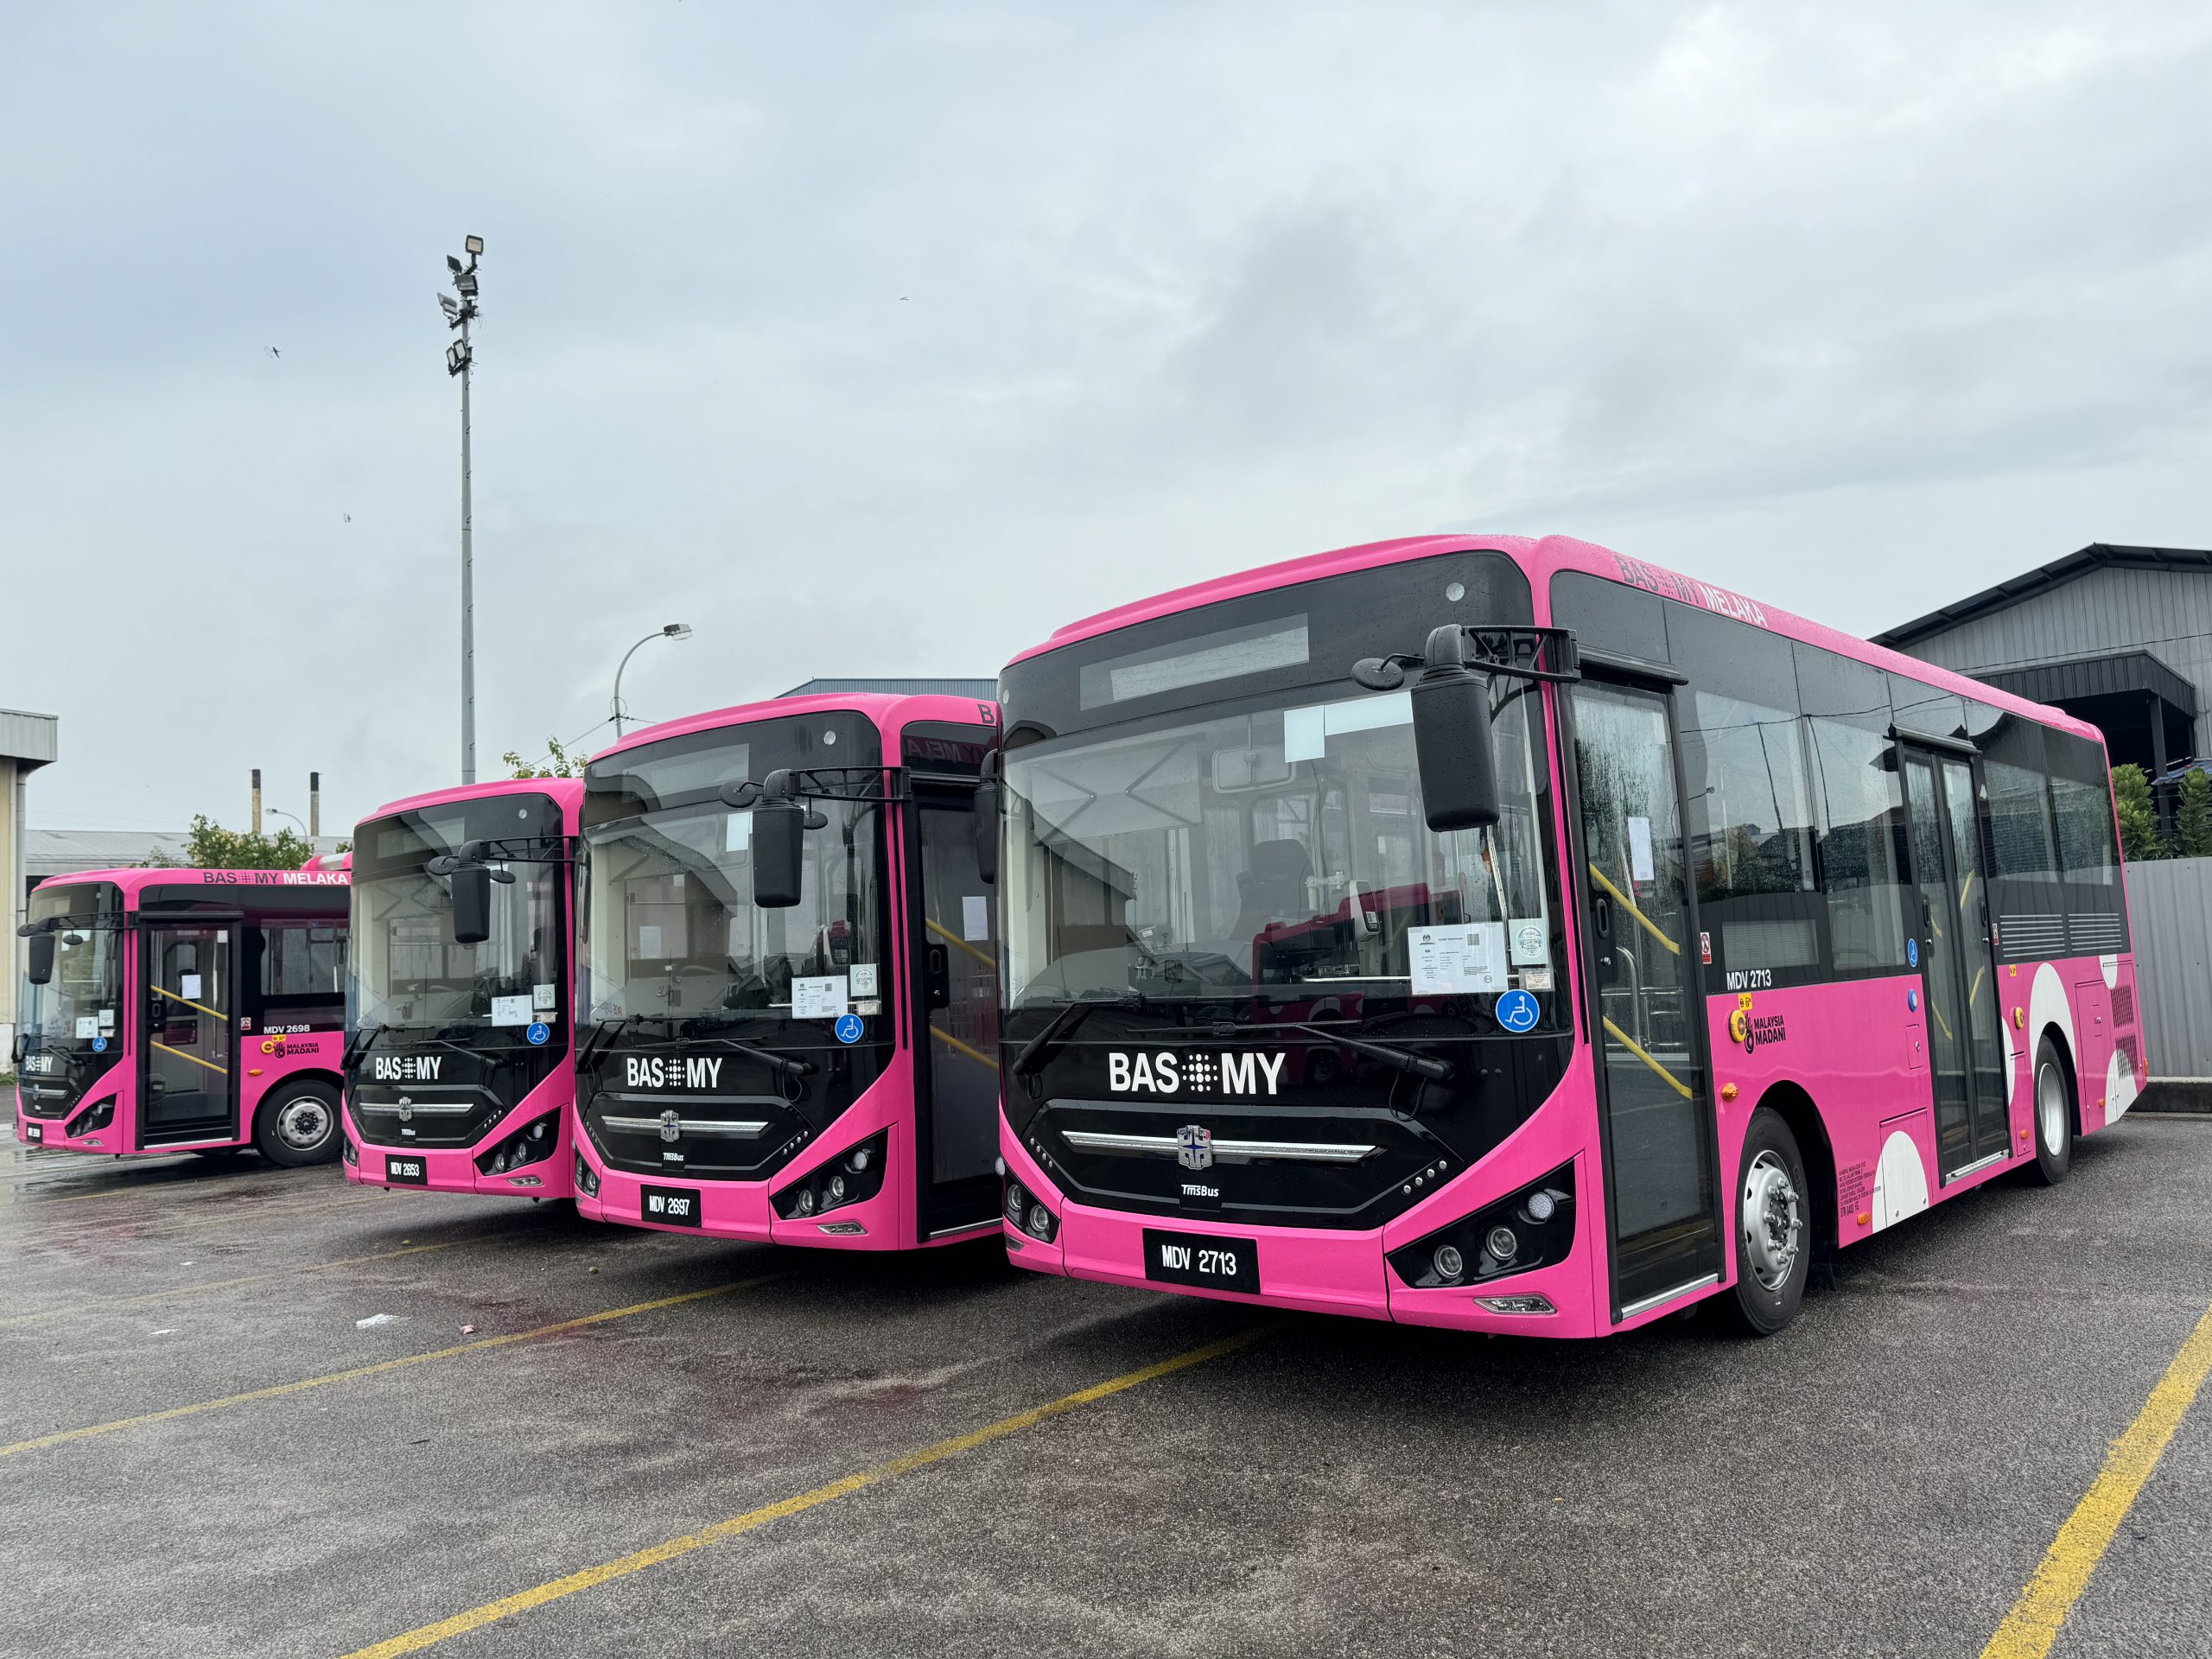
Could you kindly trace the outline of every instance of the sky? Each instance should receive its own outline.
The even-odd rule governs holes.
[[[326,831],[459,776],[459,404],[435,296],[465,233],[486,238],[474,410],[478,759],[604,743],[614,667],[633,641],[676,620],[695,633],[639,651],[623,685],[632,714],[658,720],[772,695],[812,676],[988,675],[1065,622],[1174,586],[1338,545],[1426,531],[1575,534],[1866,634],[2095,541],[2212,547],[2212,10],[2201,4],[552,4],[10,7],[0,100],[0,705],[59,715],[61,760],[31,779],[33,824],[142,830],[246,818],[250,767],[264,768],[270,807],[305,814],[307,772],[321,772]]]

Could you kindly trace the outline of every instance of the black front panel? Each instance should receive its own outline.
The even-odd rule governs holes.
[[[861,1039],[850,1045],[776,1042],[775,1048],[711,1037],[671,1038],[632,1034],[588,1052],[588,1065],[578,1076],[578,1109],[582,1123],[599,1154],[609,1166],[634,1174],[749,1181],[768,1179],[813,1141],[880,1076],[893,1051],[886,1022],[868,1020]],[[813,1068],[799,1076],[763,1057],[772,1052]]]
[[[68,1116],[123,1055],[124,913],[121,887],[111,882],[48,883],[30,894],[27,925],[53,937],[54,963],[45,983],[30,983],[27,973],[17,986],[20,1028],[16,1059],[19,1100],[27,1116],[58,1120]]]
[[[123,1044],[111,1039],[99,1053],[88,1045],[78,1049],[50,1049],[26,1053],[18,1068],[17,1093],[24,1114],[31,1118],[54,1120],[66,1118],[122,1057]]]
[[[1556,1089],[1572,1052],[1570,1033],[1471,1037],[1443,1019],[1364,1034],[1363,1039],[1452,1066],[1442,1082],[1409,1075],[1385,1060],[1319,1037],[1268,1034],[1262,1027],[1175,1028],[1132,1010],[1103,1009],[1085,1022],[1080,1040],[1067,1043],[1026,1077],[1008,1077],[1005,1107],[1014,1132],[1065,1192],[1080,1202],[1126,1211],[1215,1218],[1250,1224],[1364,1230],[1382,1224],[1495,1147]],[[1004,1052],[1017,1057],[1048,1021],[1040,1013],[1013,1017]]]
[[[453,1147],[472,1146],[568,1058],[566,1047],[556,1034],[541,1023],[521,1029],[461,1030],[444,1039],[386,1032],[357,1054],[348,1078],[347,1105],[356,1132],[365,1144],[394,1147]],[[526,1034],[533,1029],[545,1033],[545,1041],[533,1046]]]

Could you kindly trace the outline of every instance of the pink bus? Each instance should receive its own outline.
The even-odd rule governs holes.
[[[46,1148],[110,1154],[222,1151],[251,1145],[275,1164],[303,1166],[337,1155],[340,1059],[343,1039],[347,879],[344,872],[137,868],[73,874],[45,880],[29,896],[22,1025],[16,1043],[17,1139]]]
[[[976,806],[980,766],[996,744],[996,705],[950,696],[845,693],[782,698],[647,728],[588,763],[583,802],[576,1201],[582,1215],[607,1221],[789,1243],[882,1251],[997,1234],[998,995],[995,907],[980,868]]]
[[[353,855],[353,946],[346,1072],[345,1178],[353,1184],[546,1198],[569,1197],[574,1080],[569,1001],[573,957],[572,869],[582,784],[572,779],[533,778],[448,789],[393,802],[359,824]]]
[[[1776,1332],[1796,1314],[1811,1260],[2016,1169],[2063,1179],[2075,1141],[2125,1113],[2146,1073],[2105,754],[2093,727],[1726,591],[1574,540],[1435,537],[1358,546],[1172,593],[1067,626],[1004,673],[1004,1221],[1015,1261],[1037,1271],[1407,1323],[1573,1337],[1621,1331],[1711,1299],[1751,1332]]]

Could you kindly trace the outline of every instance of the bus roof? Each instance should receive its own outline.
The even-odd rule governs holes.
[[[112,883],[123,889],[126,907],[134,906],[142,892],[149,887],[219,887],[235,893],[257,887],[327,887],[343,890],[350,887],[350,870],[236,870],[162,866],[71,872],[42,880],[35,890],[99,882]]]
[[[524,793],[548,795],[561,808],[565,833],[575,834],[584,787],[581,778],[510,778],[423,792],[385,804],[361,818],[363,823],[405,811],[418,810],[457,802]]]
[[[966,724],[997,724],[997,703],[941,694],[892,695],[861,693],[831,693],[802,696],[772,698],[665,721],[640,729],[590,757],[594,762],[642,745],[693,732],[741,725],[783,717],[837,711],[856,712],[871,719],[886,738],[893,737],[907,724],[925,720]]]
[[[1281,562],[1173,590],[1100,613],[1059,628],[1046,641],[1017,655],[1015,662],[1124,627],[1241,596],[1369,569],[1453,552],[1497,551],[1511,556],[1530,577],[1539,621],[1548,619],[1550,577],[1562,570],[1581,571],[1709,610],[2094,741],[2102,746],[2101,731],[2055,708],[2033,702],[1980,681],[1752,600],[1738,593],[1570,537],[1432,535],[1373,542]]]

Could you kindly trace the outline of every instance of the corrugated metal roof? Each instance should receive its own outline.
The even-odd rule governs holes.
[[[45,829],[27,826],[23,834],[25,876],[33,880],[86,870],[126,868],[144,863],[156,852],[181,864],[187,857],[187,837],[183,832]]]
[[[2093,543],[2063,557],[1872,637],[1873,643],[1907,652],[1913,642],[1939,632],[1978,615],[2001,609],[2073,581],[2099,567],[2122,566],[2212,573],[2212,550],[2099,543]]]
[[[13,760],[29,769],[53,762],[58,757],[58,716],[0,708],[0,759]]]
[[[2072,699],[2131,693],[2152,692],[2194,721],[2200,710],[2196,690],[2184,677],[2149,652],[2139,651],[2063,660],[2013,669],[1986,671],[1975,676],[1988,683],[2037,702],[2060,705]]]
[[[995,678],[969,679],[945,678],[816,678],[804,683],[782,694],[786,696],[826,695],[845,693],[901,696],[947,695],[993,702],[998,695]]]

